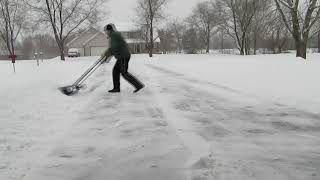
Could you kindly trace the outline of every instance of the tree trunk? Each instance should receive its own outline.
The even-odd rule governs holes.
[[[240,47],[240,55],[244,55],[245,53],[244,52],[244,48],[242,47]]]
[[[60,44],[59,46],[60,56],[61,60],[64,61],[65,61],[64,47],[64,46]]]
[[[250,41],[249,43],[249,38],[245,38],[245,55],[250,55],[250,43],[249,45]]]
[[[208,40],[207,44],[206,53],[209,53],[210,48],[209,50],[210,44],[210,40],[208,38],[207,42]]]
[[[272,37],[271,35],[272,39],[271,38],[272,41],[272,48],[273,54],[276,54],[276,46],[274,34],[274,30],[272,33]]]
[[[210,47],[210,32],[208,29],[207,36],[207,44],[206,53],[209,53]]]
[[[242,40],[242,44],[241,42],[239,46],[240,55],[245,55],[245,50],[244,43]]]
[[[153,57],[153,44],[152,40],[150,40],[149,45],[149,57]]]
[[[151,20],[150,29],[150,37],[149,41],[150,39],[149,50],[149,57],[153,57],[153,45],[154,47],[153,42],[153,23]]]
[[[277,32],[276,37],[276,44],[278,48],[278,53],[280,54],[281,53],[280,46],[280,30],[281,29],[277,28],[277,30],[276,34]]]
[[[58,44],[60,55],[61,60],[64,61],[65,61],[64,47],[64,43],[62,40],[62,42],[58,39],[56,39],[56,41]]]
[[[60,52],[60,56],[62,61],[65,61],[65,56],[63,52]]]
[[[224,53],[224,33],[222,29],[221,36],[221,51],[223,55]]]
[[[301,48],[300,51],[300,53],[298,54],[302,55],[298,57],[303,57],[301,58],[306,59],[306,52],[307,48],[306,50],[306,45],[303,45],[299,48]]]
[[[318,53],[320,53],[320,30],[318,33]]]
[[[279,54],[283,53],[282,52],[282,46],[280,45],[279,44],[278,49]]]
[[[254,55],[256,55],[257,49],[257,32],[255,29],[254,34]]]
[[[306,59],[306,51],[307,47],[306,46],[306,42],[304,42],[300,40],[297,40],[295,41],[296,45],[296,57],[300,57],[304,59]]]
[[[64,47],[64,46],[59,43],[58,45],[59,47],[60,56],[60,60],[65,61]]]

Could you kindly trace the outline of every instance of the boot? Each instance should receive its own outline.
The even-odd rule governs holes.
[[[144,85],[142,85],[138,87],[137,86],[136,90],[133,91],[133,93],[136,93],[143,88],[144,88]]]
[[[108,91],[110,93],[119,93],[120,91],[120,89],[114,88],[113,89]]]

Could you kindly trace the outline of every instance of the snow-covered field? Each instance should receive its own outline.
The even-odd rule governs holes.
[[[0,61],[0,180],[158,180],[295,180],[320,180],[320,54],[309,54],[308,62],[295,58],[293,54],[280,55],[239,56],[221,55],[157,55],[151,60],[145,55],[134,55],[130,63],[130,71],[145,83],[146,87],[137,94],[131,93],[134,89],[122,79],[122,92],[118,94],[108,94],[107,90],[112,88],[111,72],[114,61],[101,67],[87,82],[87,88],[75,96],[69,97],[61,94],[56,88],[70,84],[94,62],[97,57],[83,57],[62,62],[58,60],[46,60],[37,67],[36,61],[20,61],[16,63],[17,73],[13,75],[11,62]]]

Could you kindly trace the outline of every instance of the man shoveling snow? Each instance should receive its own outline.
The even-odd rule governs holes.
[[[134,94],[140,90],[144,87],[144,84],[141,82],[134,76],[128,72],[129,61],[131,57],[130,51],[129,50],[128,45],[120,33],[116,31],[114,24],[109,24],[104,27],[104,32],[108,35],[110,46],[92,66],[88,69],[71,85],[58,88],[63,94],[70,96],[77,93],[81,88],[85,87],[84,82],[93,72],[99,68],[99,66],[105,62],[109,62],[113,55],[117,60],[114,66],[113,71],[113,89],[108,91],[111,93],[115,93],[120,92],[120,74],[132,85],[135,87]]]
[[[138,92],[140,90],[144,87],[144,84],[138,80],[135,76],[128,72],[129,61],[131,57],[130,51],[129,50],[128,45],[120,33],[116,31],[115,25],[113,24],[109,24],[104,27],[104,32],[108,35],[110,43],[110,45],[108,49],[102,54],[101,58],[113,56],[117,59],[113,69],[113,89],[107,92],[114,93],[120,92],[120,74],[132,85],[135,87],[134,93]],[[106,60],[109,58],[105,58]]]

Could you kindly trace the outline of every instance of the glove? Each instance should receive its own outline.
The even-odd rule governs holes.
[[[101,62],[102,64],[105,63],[109,63],[110,59],[109,58],[110,56],[109,49],[105,50],[101,55],[100,58],[104,60]]]
[[[104,56],[101,62],[101,64],[108,63],[110,62],[111,58]]]

